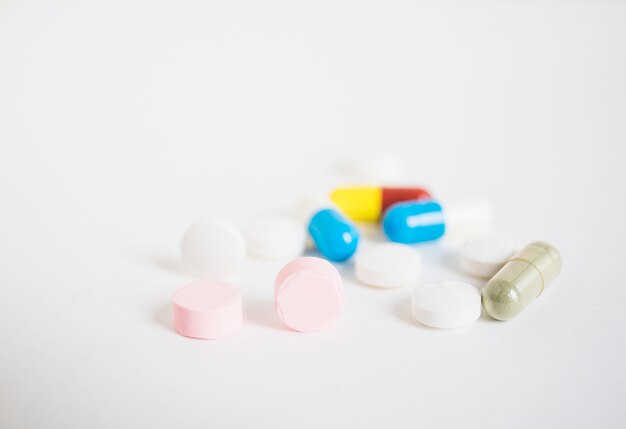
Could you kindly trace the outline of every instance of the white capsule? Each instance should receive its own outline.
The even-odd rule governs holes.
[[[420,286],[413,292],[411,306],[413,317],[421,323],[434,328],[457,328],[470,324],[479,318],[481,313],[481,295],[475,287],[467,283],[456,281],[441,281]]]
[[[183,259],[194,273],[203,279],[212,280],[221,280],[230,278],[238,272],[245,256],[246,251],[244,238],[238,229],[231,223],[225,220],[212,218],[201,218],[192,224],[183,235],[180,245],[181,254]]]
[[[443,209],[446,225],[446,230],[444,239],[447,243],[456,245],[462,243],[467,240],[484,236],[491,233],[495,218],[494,209],[492,204],[487,198],[481,197],[466,197],[461,199],[443,199]]]
[[[358,280],[367,285],[385,288],[393,288],[416,284],[421,273],[421,256],[415,248],[409,246],[397,243],[379,243],[366,246],[358,252],[355,258],[355,273]]]
[[[485,278],[490,278],[514,255],[517,250],[517,246],[510,241],[499,237],[492,236],[467,241],[461,248],[459,252],[459,267],[466,273],[475,276]]]
[[[268,215],[254,219],[242,230],[245,238],[248,251],[250,255],[264,259],[277,260],[294,258],[299,256],[303,253],[305,249],[307,233],[304,225],[289,217],[278,215]]]

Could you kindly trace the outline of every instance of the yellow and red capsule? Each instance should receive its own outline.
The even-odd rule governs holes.
[[[393,204],[404,201],[419,200],[425,201],[431,199],[431,194],[423,188],[417,187],[351,187],[335,189],[331,194],[331,198],[338,208],[349,218],[355,221],[370,221],[375,222],[379,220],[387,208]]]

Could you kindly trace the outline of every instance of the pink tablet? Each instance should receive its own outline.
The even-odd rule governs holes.
[[[276,308],[280,318],[286,326],[296,331],[303,332],[314,332],[321,331],[329,327],[340,315],[343,309],[345,299],[340,274],[333,265],[324,259],[313,257],[302,257],[291,261],[280,271],[276,279],[274,291]]]
[[[174,328],[181,335],[193,338],[206,339],[216,339],[233,333],[240,329],[242,322],[242,304],[241,295],[234,285],[220,281],[197,281],[186,285],[177,290],[173,297]]]

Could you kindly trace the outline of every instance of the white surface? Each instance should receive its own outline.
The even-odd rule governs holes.
[[[379,149],[375,149],[367,152],[356,151],[348,157],[337,163],[337,170],[343,180],[361,185],[367,184],[380,185],[389,183],[396,184],[403,179],[403,175],[406,168],[402,157],[395,153]]]
[[[427,326],[437,328],[457,328],[464,327],[478,320],[481,314],[481,296],[477,288],[468,283],[457,281],[443,280],[421,285],[414,290],[411,296],[411,311],[414,318],[419,322]]]
[[[205,279],[216,280],[228,279],[238,274],[246,254],[246,247],[244,238],[239,230],[228,220],[205,217],[195,221],[185,232],[181,240],[180,249],[182,259],[190,269],[190,273]]]
[[[467,274],[488,279],[494,275],[508,260],[512,258],[517,250],[518,246],[506,238],[497,236],[489,236],[470,240],[461,246],[458,255],[459,268]]]
[[[278,260],[283,260],[298,257],[304,252],[306,244],[307,230],[303,224],[289,217],[278,215],[261,215],[249,222],[243,230],[244,237],[246,241],[246,247],[249,255],[263,259]]]
[[[307,231],[312,217],[318,212],[325,209],[338,209],[334,203],[330,198],[328,194],[325,190],[322,189],[317,192],[308,192],[297,197],[296,203],[292,209],[295,213],[298,220],[305,224]],[[288,201],[290,198],[286,196]],[[294,192],[299,192],[299,189]]]
[[[396,243],[387,242],[371,244],[363,243],[355,256],[354,262],[355,270],[355,275],[358,280],[367,285],[385,288],[392,288],[413,285],[417,285],[421,271],[421,255],[414,247]]]
[[[0,5],[0,422],[1,428],[294,428],[427,428],[624,427],[626,391],[626,288],[623,284],[626,206],[624,195],[626,147],[626,5],[622,2],[344,2],[151,2],[134,0],[97,2],[4,1]],[[175,290],[192,279],[182,271],[177,246],[183,230],[199,215],[226,217],[240,225],[259,213],[288,209],[300,193],[338,185],[333,168],[349,154],[384,148],[407,162],[405,183],[422,183],[437,193],[483,192],[493,200],[498,230],[522,244],[543,239],[563,252],[563,274],[515,320],[500,323],[484,317],[464,330],[440,331],[421,327],[410,318],[410,289],[380,290],[357,285],[351,263],[338,265],[345,279],[347,309],[331,331],[306,336],[282,328],[272,304],[272,284],[280,265],[247,259],[236,283],[243,294],[245,322],[239,335],[217,342],[192,341],[171,331],[170,297]],[[463,277],[449,261],[454,249],[431,244],[422,246],[424,282]]]

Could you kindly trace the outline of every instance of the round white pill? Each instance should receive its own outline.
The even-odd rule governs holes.
[[[239,230],[231,223],[225,220],[212,218],[201,218],[192,224],[183,235],[180,246],[181,254],[183,259],[197,276],[210,280],[219,280],[226,279],[236,274],[240,267],[245,256],[245,241]]]
[[[421,256],[415,248],[407,245],[396,243],[376,243],[363,248],[358,252],[355,258],[355,273],[358,280],[367,285],[386,288],[391,288],[417,284],[421,271]]]
[[[514,255],[517,250],[517,246],[508,240],[496,237],[486,237],[467,241],[461,248],[459,254],[459,265],[461,269],[468,274],[479,277],[490,278]]]
[[[475,287],[467,283],[456,281],[441,281],[420,286],[413,292],[411,306],[413,317],[421,323],[428,326],[438,328],[455,328],[464,326],[473,322],[479,318],[481,313],[481,295]]]
[[[244,228],[243,233],[245,238],[248,251],[250,255],[265,259],[291,259],[299,256],[305,251],[307,233],[303,224],[289,217],[277,215],[268,215],[253,220]]]

